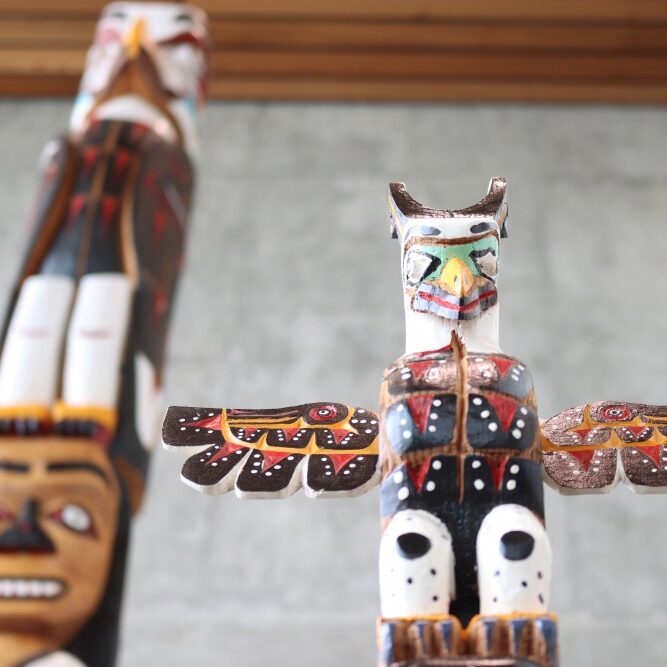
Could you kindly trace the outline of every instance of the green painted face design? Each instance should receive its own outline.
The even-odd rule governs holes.
[[[498,256],[499,242],[496,236],[491,235],[469,243],[448,245],[440,244],[414,243],[406,253],[404,261],[404,283],[407,288],[413,288],[425,281],[437,281],[448,262],[456,257],[464,262],[474,276],[486,278],[494,282],[496,278],[498,269]]]

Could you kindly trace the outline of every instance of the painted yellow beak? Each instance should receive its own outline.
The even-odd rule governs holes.
[[[459,258],[452,258],[446,264],[440,276],[439,283],[442,288],[449,293],[459,297],[459,298],[467,296],[475,286],[475,282],[474,275],[464,261]]]
[[[128,59],[133,60],[138,57],[145,39],[145,23],[143,18],[138,18],[125,35],[124,43]]]

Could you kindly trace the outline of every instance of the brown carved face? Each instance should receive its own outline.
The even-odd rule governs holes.
[[[114,471],[106,454],[98,444],[84,439],[28,438],[1,438],[0,443],[0,627],[6,632],[40,636],[60,645],[71,638],[94,612],[100,602],[108,577],[116,531],[120,494]]]

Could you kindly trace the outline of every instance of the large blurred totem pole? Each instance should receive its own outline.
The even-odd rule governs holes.
[[[233,490],[242,498],[285,498],[302,487],[309,497],[352,496],[380,484],[381,537],[379,567],[382,617],[378,620],[378,666],[383,667],[555,667],[558,663],[557,618],[548,612],[552,554],[544,525],[543,478],[566,494],[610,490],[623,479],[639,491],[665,491],[667,476],[667,408],[616,402],[602,402],[567,410],[540,424],[532,375],[521,361],[500,349],[498,273],[501,244],[507,235],[506,182],[494,177],[483,200],[459,211],[430,208],[414,200],[401,182],[390,184],[389,207],[393,236],[399,240],[406,326],[406,353],[384,371],[379,412],[328,402],[268,410],[171,407],[163,423],[164,446],[189,455],[182,468],[182,480],[200,491],[215,494]]]
[[[116,3],[105,8],[89,55],[67,135],[46,144],[29,248],[22,263],[1,337],[0,376],[0,667],[23,665],[108,667],[114,664],[130,521],[141,502],[150,451],[156,439],[166,338],[181,265],[193,186],[193,163],[197,154],[197,124],[205,99],[208,41],[205,14],[189,5]]]

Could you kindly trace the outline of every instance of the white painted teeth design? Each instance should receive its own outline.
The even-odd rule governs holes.
[[[53,579],[2,578],[0,578],[0,599],[52,599],[57,597],[64,591],[64,585],[61,581]]]

